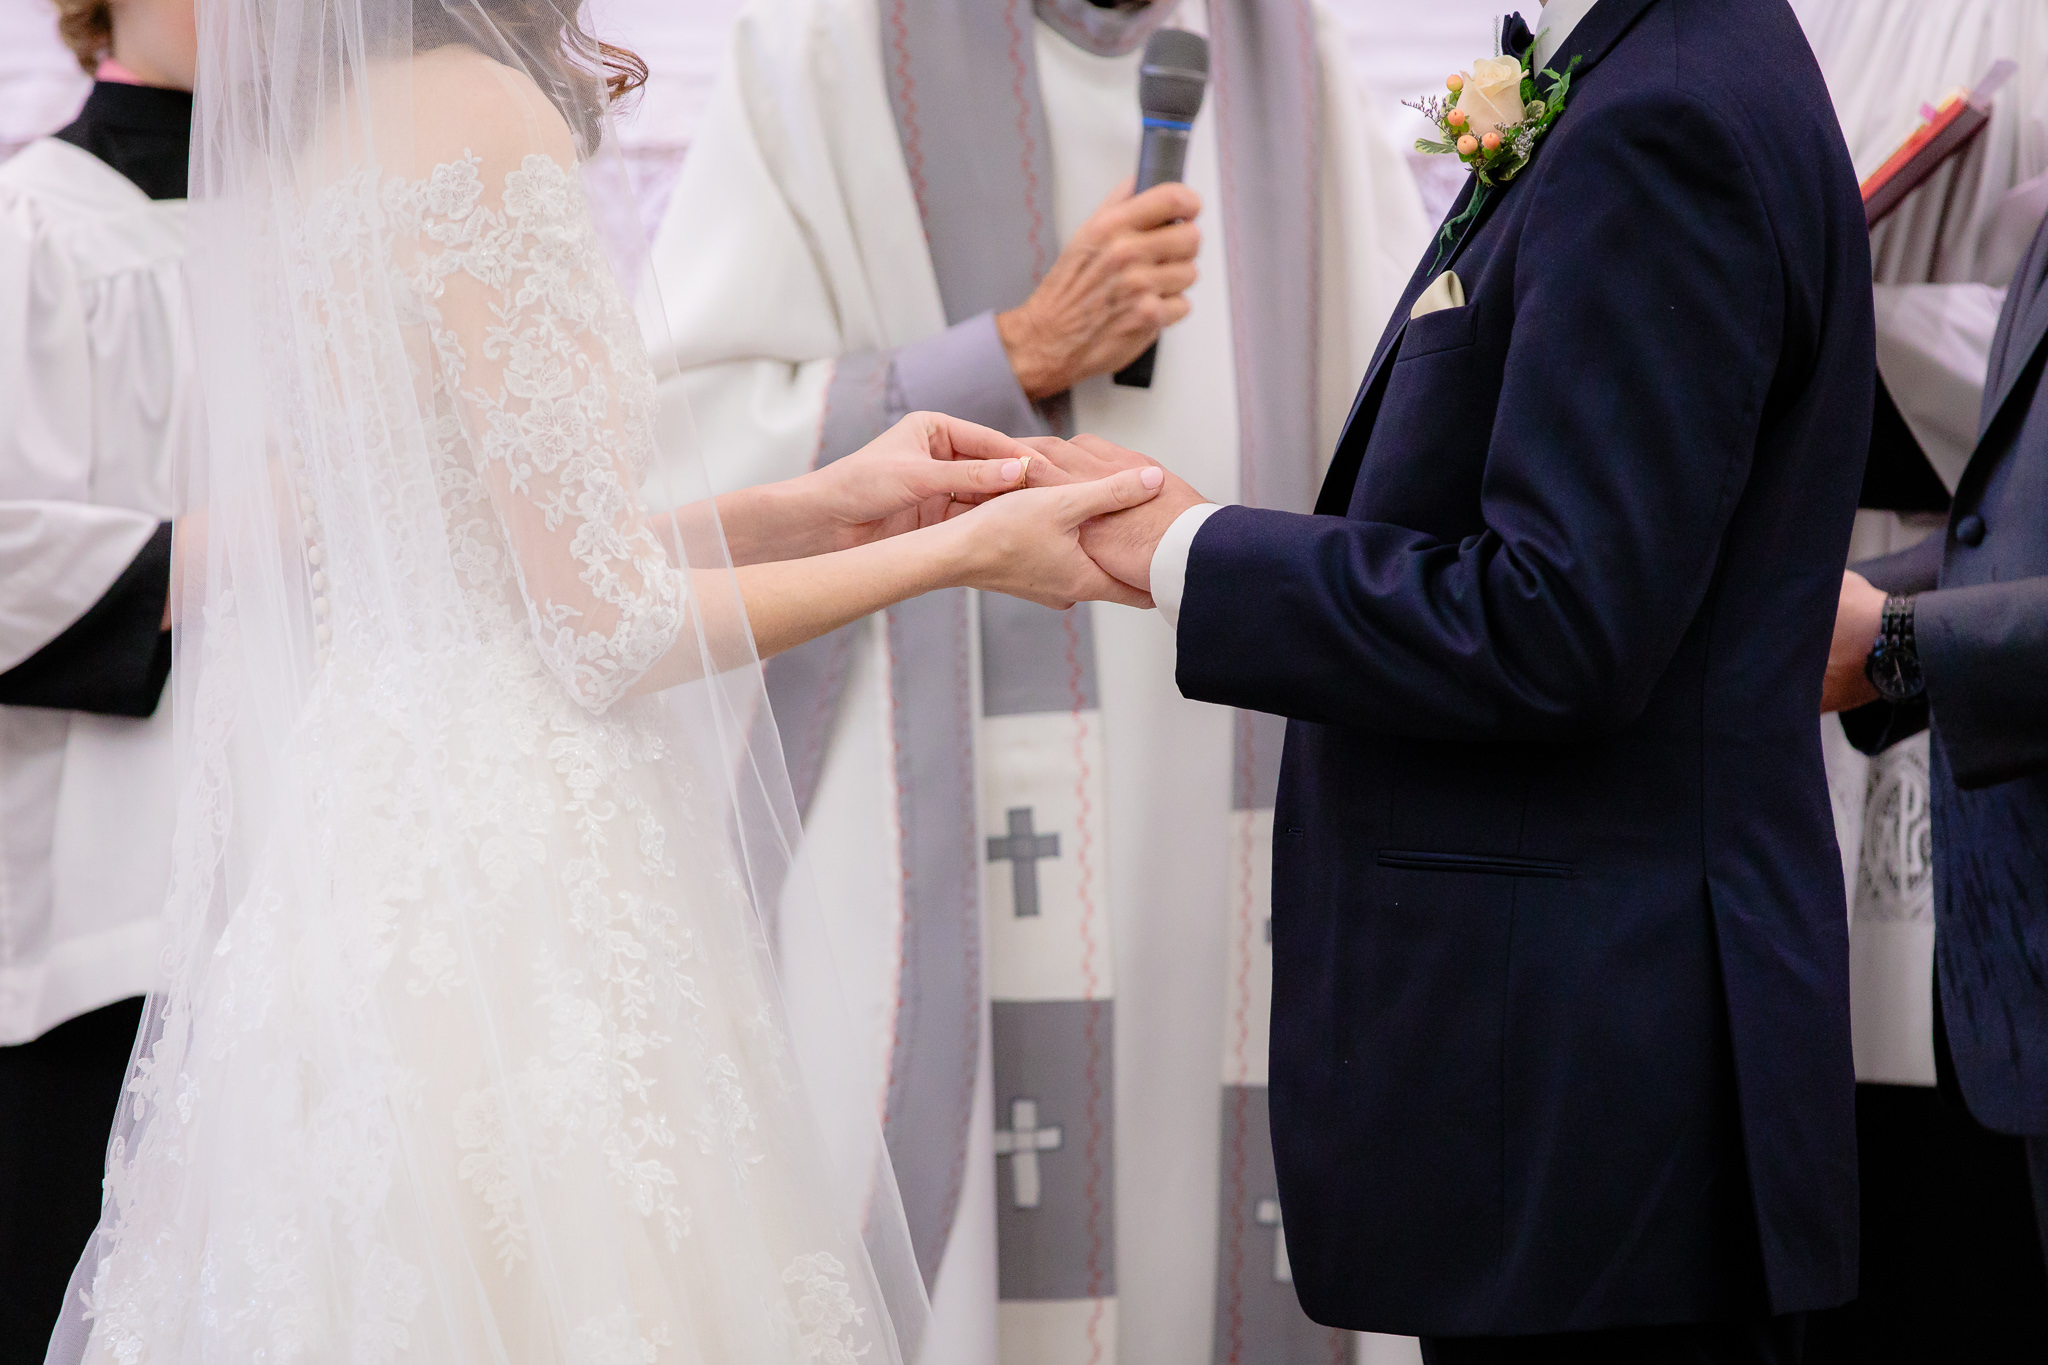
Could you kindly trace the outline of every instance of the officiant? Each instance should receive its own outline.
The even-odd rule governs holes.
[[[0,165],[0,486],[0,1286],[0,1361],[41,1361],[67,1280],[99,1215],[101,1173],[119,1089],[154,970],[157,918],[164,903],[169,864],[171,707],[162,698],[170,666],[171,462],[184,425],[189,361],[181,274],[195,38],[192,0],[59,0],[60,31],[95,82],[76,120]]]
[[[1427,231],[1408,170],[1360,105],[1333,19],[1278,0],[1005,0],[756,0],[740,16],[727,69],[655,240],[653,275],[668,322],[654,349],[676,365],[714,477],[728,487],[785,478],[851,451],[911,408],[937,408],[1024,436],[1090,430],[1185,461],[1183,475],[1241,500],[1306,511],[1366,359]],[[769,666],[770,694],[805,818],[807,867],[863,960],[839,962],[870,1030],[849,1048],[880,1100],[936,1317],[924,1359],[1005,1363],[1109,1361],[1323,1360],[1349,1345],[1299,1312],[1281,1240],[1264,1112],[1268,854],[1279,727],[1178,696],[1171,633],[1151,614],[1104,606],[1065,613],[959,593],[912,602]],[[1190,134],[1185,182],[1130,195],[1141,129],[1137,87],[1147,39],[1169,24],[1207,37],[1211,82]],[[1157,342],[1150,387],[1118,384],[1114,373]]]

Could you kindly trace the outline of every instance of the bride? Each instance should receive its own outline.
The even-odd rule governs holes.
[[[674,463],[636,323],[595,237],[581,179],[601,137],[606,99],[632,84],[637,62],[587,36],[572,0],[203,0],[192,223],[194,322],[206,387],[205,427],[182,489],[176,702],[182,790],[161,992],[151,1000],[110,1149],[103,1221],[79,1269],[51,1360],[165,1362],[894,1362],[911,1353],[925,1308],[867,1096],[841,1094],[827,1024],[792,1029],[771,947],[814,932],[789,884],[790,806],[757,659],[925,590],[973,585],[1060,605],[1088,596],[1141,602],[1078,550],[1081,522],[1153,495],[1141,474],[1030,490],[1031,451],[983,428],[919,413],[856,455],[802,479],[647,515],[637,489],[652,463],[673,495],[697,476]],[[829,1019],[829,990],[809,978],[795,1015]]]

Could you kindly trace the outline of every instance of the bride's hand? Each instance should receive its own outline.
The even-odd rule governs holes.
[[[958,584],[1020,597],[1056,609],[1066,609],[1078,601],[1097,600],[1144,608],[1153,606],[1151,598],[1102,570],[1081,547],[1080,528],[1093,519],[1143,504],[1156,497],[1165,480],[1162,469],[1126,469],[1102,479],[1022,490],[984,503],[949,522],[947,534],[954,536]],[[1034,478],[1040,471],[1035,463],[1029,469]]]
[[[1061,610],[1080,600],[1099,600],[1150,608],[1152,599],[1102,570],[1081,547],[1081,527],[1090,521],[1153,501],[1167,481],[1161,469],[1119,470],[1110,477],[1009,492],[917,532],[820,556],[744,563],[735,571],[746,620],[761,658],[781,652],[883,608],[927,592],[963,586],[1005,593]],[[1042,463],[1035,459],[1009,477],[1037,480]]]
[[[798,480],[832,548],[849,548],[942,522],[992,497],[1020,487],[1031,448],[992,429],[934,412],[915,412],[866,446]]]

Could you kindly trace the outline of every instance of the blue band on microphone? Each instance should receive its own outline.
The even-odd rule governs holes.
[[[1185,132],[1191,131],[1191,123],[1156,117],[1146,116],[1143,120],[1143,127],[1148,128],[1154,128]]]

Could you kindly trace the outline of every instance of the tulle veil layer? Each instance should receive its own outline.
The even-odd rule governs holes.
[[[829,974],[830,926],[791,861],[798,825],[751,638],[687,414],[661,409],[639,340],[659,299],[626,300],[589,224],[590,184],[629,196],[626,167],[607,147],[606,59],[569,0],[203,0],[189,266],[204,427],[180,476],[175,706],[178,821],[160,990],[151,998],[111,1140],[103,1221],[76,1274],[50,1360],[101,1361],[887,1362],[913,1356],[927,1309],[870,1095],[836,1059],[849,1034]],[[648,518],[636,490],[649,480],[680,513]],[[777,971],[784,943],[805,944],[800,985]]]

